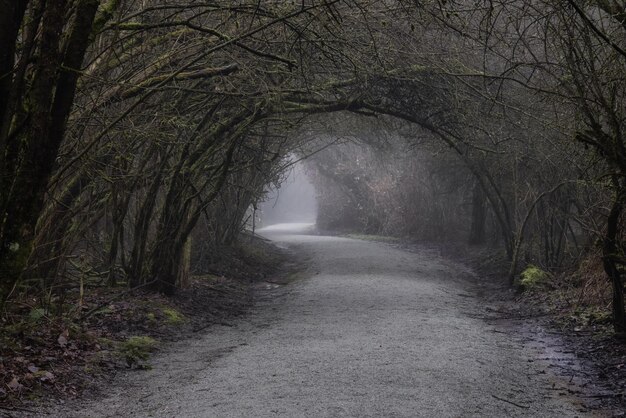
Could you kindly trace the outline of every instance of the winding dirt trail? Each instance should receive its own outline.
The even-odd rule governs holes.
[[[232,327],[216,326],[201,338],[176,344],[154,359],[152,371],[127,374],[109,398],[84,405],[82,410],[64,416],[96,417],[129,416],[179,417],[503,417],[509,416],[562,417],[589,416],[580,412],[575,399],[557,395],[553,389],[555,381],[533,357],[537,355],[480,318],[483,308],[464,278],[469,273],[462,267],[426,252],[410,253],[385,244],[342,238],[300,234],[277,228],[262,232],[282,245],[292,246],[311,256],[311,276],[262,295],[252,313]]]

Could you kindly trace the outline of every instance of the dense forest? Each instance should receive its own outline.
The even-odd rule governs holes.
[[[318,227],[328,230],[399,236],[407,239],[448,241],[500,249],[508,262],[507,278],[513,286],[529,264],[551,274],[579,272],[579,285],[600,272],[610,292],[614,333],[626,335],[626,312],[624,303],[626,179],[626,12],[618,0],[565,1],[525,0],[498,1],[430,0],[233,0],[0,0],[0,303],[4,327],[39,313],[47,317],[78,318],[91,307],[80,305],[84,294],[96,288],[141,289],[171,295],[186,287],[194,271],[191,253],[217,253],[236,243],[271,185],[279,185],[295,158],[303,159],[319,195]]]

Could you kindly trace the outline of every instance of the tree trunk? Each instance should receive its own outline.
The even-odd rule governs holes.
[[[485,243],[486,237],[486,214],[487,216],[484,193],[477,181],[473,188],[472,197],[472,216],[469,240],[469,245],[481,245]]]
[[[184,245],[188,237],[180,237],[179,231],[181,227],[180,221],[176,222],[172,218],[168,218],[170,222],[160,224],[159,231],[157,234],[157,244],[151,258],[151,278],[154,283],[150,286],[154,290],[167,295],[173,295],[177,288],[180,271]]]
[[[624,307],[624,290],[620,272],[618,268],[618,259],[621,258],[618,242],[620,230],[620,217],[623,210],[624,200],[624,192],[619,185],[616,191],[616,196],[611,209],[607,222],[607,229],[603,244],[603,267],[612,285],[613,293],[612,304],[613,320],[613,324],[615,332],[621,335],[626,335],[626,313]]]
[[[28,0],[0,0],[0,31],[0,124],[3,120],[12,88],[13,79],[12,75],[19,31],[28,4]]]
[[[50,110],[53,100],[54,88],[61,62],[59,51],[59,44],[64,24],[66,0],[48,0],[42,21],[41,44],[31,96],[33,106],[29,130],[24,139],[24,159],[14,176],[14,180],[9,190],[4,190],[0,204],[4,217],[0,221],[0,306],[5,302],[24,268],[31,249],[35,224],[42,206],[46,185],[57,154],[53,145],[47,141],[50,125]]]
[[[155,282],[151,287],[157,291],[169,295],[175,293],[179,269],[179,265],[183,246],[188,236],[181,236],[181,230],[188,215],[183,202],[185,198],[186,183],[184,174],[177,172],[173,177],[166,197],[163,204],[163,209],[158,223],[154,250],[151,256],[150,265],[151,280]]]
[[[30,100],[33,105],[28,131],[23,138],[23,159],[21,165],[14,174],[14,181],[9,191],[3,191],[0,208],[5,215],[0,221],[0,305],[4,303],[26,265],[31,248],[36,223],[42,209],[47,186],[54,167],[65,129],[66,124],[74,99],[79,70],[87,48],[93,20],[99,4],[99,0],[80,0],[76,6],[75,17],[66,43],[63,47],[64,51],[60,50],[68,3],[67,0],[47,0],[42,22],[40,49]]]
[[[191,257],[192,241],[192,237],[190,235],[185,241],[181,255],[178,271],[177,282],[179,288],[188,288],[190,285]]]

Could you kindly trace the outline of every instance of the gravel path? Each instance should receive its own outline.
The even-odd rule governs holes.
[[[483,308],[464,278],[469,273],[462,267],[427,252],[410,253],[385,244],[344,238],[291,234],[277,228],[263,233],[281,244],[291,246],[311,256],[311,276],[262,294],[252,313],[232,327],[216,326],[201,338],[176,344],[153,359],[153,371],[127,373],[110,392],[111,397],[84,405],[82,410],[73,413],[63,412],[62,416],[98,417],[127,416],[184,417],[499,417],[513,416],[564,417],[587,416],[579,411],[574,399],[554,393],[554,379],[541,363],[532,359],[535,353],[480,318]]]

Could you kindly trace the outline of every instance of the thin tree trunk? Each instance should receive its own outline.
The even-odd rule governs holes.
[[[191,257],[192,243],[192,238],[190,235],[185,241],[182,251],[181,256],[179,263],[178,270],[177,282],[179,288],[188,288],[190,285]]]
[[[485,197],[480,185],[476,181],[472,194],[472,214],[471,227],[469,239],[469,245],[480,245],[485,243],[486,235],[485,224],[486,226],[486,214]]]
[[[618,186],[615,199],[612,206],[607,222],[607,231],[604,240],[602,249],[603,255],[603,267],[612,285],[613,293],[612,301],[613,323],[615,332],[621,335],[626,335],[626,314],[624,306],[624,291],[621,274],[618,268],[619,247],[618,242],[620,230],[620,217],[623,211],[624,205],[624,191]]]

